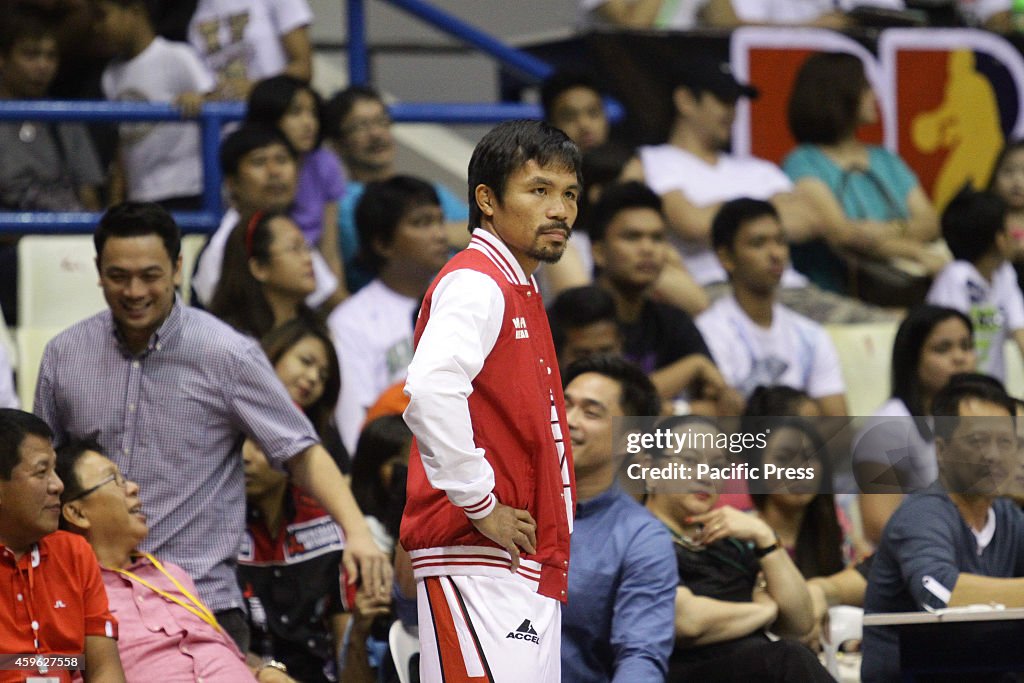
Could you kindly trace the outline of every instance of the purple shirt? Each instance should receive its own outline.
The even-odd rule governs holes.
[[[128,680],[192,683],[196,681],[215,681],[219,683],[252,682],[254,678],[245,663],[244,658],[231,638],[182,607],[162,597],[150,589],[114,571],[104,568],[102,574],[111,612],[118,618],[120,634],[118,645],[121,663]],[[173,583],[145,558],[137,558],[127,569],[161,590],[185,602],[190,602]],[[164,568],[176,578],[192,595],[196,594],[193,582],[182,568],[163,561]]]
[[[299,174],[296,196],[291,215],[302,231],[309,244],[316,245],[320,240],[323,228],[323,213],[326,205],[339,200],[345,192],[345,180],[341,166],[334,154],[321,146],[309,153],[303,161]]]

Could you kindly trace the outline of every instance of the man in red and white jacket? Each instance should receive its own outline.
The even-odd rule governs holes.
[[[560,604],[566,600],[570,539],[575,497],[573,471],[559,371],[543,304],[532,272],[543,262],[557,262],[565,249],[576,215],[581,186],[579,149],[560,131],[537,121],[513,121],[498,125],[478,143],[469,165],[472,242],[441,271],[426,293],[415,330],[416,349],[404,390],[411,400],[404,417],[415,436],[400,542],[410,555],[417,581],[422,681],[560,681]]]

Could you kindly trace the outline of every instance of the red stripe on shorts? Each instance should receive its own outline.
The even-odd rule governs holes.
[[[452,612],[440,582],[442,577],[425,577],[424,581],[433,621],[435,637],[437,645],[443,683],[491,683],[489,676],[470,677],[465,663]],[[472,633],[472,627],[464,611],[462,615]],[[486,672],[487,668],[478,648],[477,653]]]

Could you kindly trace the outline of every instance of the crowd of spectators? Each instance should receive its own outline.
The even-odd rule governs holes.
[[[200,0],[183,5],[141,0],[0,0],[0,103],[55,95],[74,26],[89,28],[96,90],[108,99],[172,103],[189,119],[214,99],[245,100],[246,120],[225,132],[218,154],[228,206],[182,293],[181,234],[170,212],[201,207],[202,165],[196,122],[122,123],[113,138],[75,123],[0,122],[0,210],[105,211],[94,232],[96,264],[107,309],[58,334],[45,348],[31,412],[21,412],[5,347],[0,348],[0,589],[12,616],[0,619],[0,651],[85,654],[87,680],[396,681],[387,629],[416,626],[411,560],[398,541],[412,436],[402,417],[417,311],[436,274],[467,241],[476,208],[443,184],[403,173],[386,103],[372,87],[352,86],[325,99],[312,86],[311,10],[305,0]],[[1008,142],[985,189],[966,187],[940,211],[904,160],[857,137],[859,127],[877,122],[877,101],[857,57],[820,52],[807,58],[796,78],[786,121],[797,145],[780,165],[728,151],[738,101],[760,95],[714,58],[700,57],[670,70],[672,126],[664,143],[632,149],[616,140],[593,76],[559,71],[541,86],[544,116],[578,144],[586,183],[565,259],[539,271],[562,380],[578,497],[562,625],[563,681],[831,680],[817,655],[829,608],[842,603],[878,613],[993,603],[1024,607],[1024,470],[1014,418],[1022,410],[1005,389],[1007,340],[1024,350],[1024,142]],[[588,25],[677,28],[773,24],[848,28],[858,22],[850,4],[707,0],[582,0],[580,19]],[[896,326],[888,400],[845,442],[820,418],[848,416],[846,379],[827,326],[867,322]],[[766,490],[701,481],[684,490],[656,481],[635,492],[619,483],[627,460],[645,467],[788,467],[798,460],[819,473],[812,483]],[[734,428],[771,437],[740,454],[718,447],[626,455],[612,421],[644,415],[667,432],[718,438]],[[893,631],[875,626],[863,632],[864,681],[894,681],[899,660]],[[1011,8],[994,1],[959,4],[967,23],[1005,31]],[[0,240],[0,306],[14,325],[15,244]],[[904,10],[901,0],[872,0],[882,10]],[[835,494],[844,475],[860,488]]]

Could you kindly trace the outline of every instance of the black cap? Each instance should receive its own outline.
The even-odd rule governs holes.
[[[674,87],[686,87],[698,94],[702,92],[709,92],[722,102],[734,102],[742,96],[753,99],[759,97],[759,91],[753,86],[739,82],[733,74],[731,66],[727,61],[721,61],[708,57],[698,57],[687,61],[677,68],[673,84]]]

